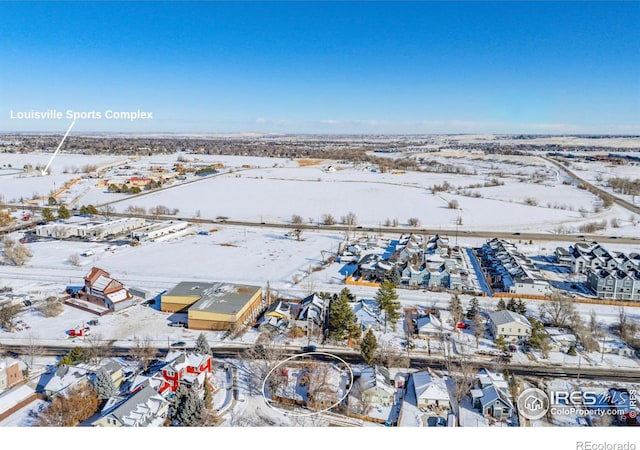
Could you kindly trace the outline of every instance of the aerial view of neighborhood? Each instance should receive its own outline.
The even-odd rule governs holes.
[[[93,33],[105,38],[105,28],[127,28],[140,13],[156,14],[156,25],[141,25],[149,32],[167,21],[209,26],[204,13],[231,21],[228,33],[241,40],[236,54],[224,49],[225,28],[202,36],[231,68],[203,63],[203,72],[253,80],[241,61],[250,55],[258,73],[283,74],[266,56],[282,61],[294,92],[306,89],[297,77],[307,69],[273,48],[311,46],[334,70],[356,67],[345,75],[357,98],[365,91],[377,98],[406,97],[407,105],[431,101],[417,89],[414,100],[401,86],[382,93],[394,75],[383,68],[371,84],[360,76],[361,53],[328,37],[326,51],[296,25],[282,34],[263,30],[267,8],[276,8],[275,23],[322,20],[313,15],[330,14],[337,22],[319,27],[340,34],[364,24],[343,18],[369,11],[368,24],[397,16],[418,23],[415,14],[450,16],[455,9],[458,25],[489,8],[518,16],[542,9],[533,19],[546,26],[549,10],[573,16],[579,7],[593,24],[629,9],[629,20],[618,23],[621,35],[602,43],[603,51],[615,50],[631,73],[640,65],[622,56],[640,53],[622,34],[639,38],[637,2],[620,4],[412,3],[397,7],[383,3],[194,3],[30,3],[2,3],[0,26],[11,38],[0,47],[0,261],[0,427],[575,427],[631,428],[640,424],[640,80],[623,77],[612,92],[619,115],[600,123],[579,120],[592,105],[608,106],[601,98],[564,112],[572,125],[535,123],[517,103],[531,101],[540,115],[547,85],[504,108],[518,119],[481,124],[446,119],[418,121],[392,118],[398,104],[390,103],[388,120],[324,119],[341,95],[350,96],[327,67],[325,93],[307,100],[323,119],[271,119],[249,95],[272,100],[265,83],[246,95],[229,92],[254,117],[249,125],[233,107],[226,117],[224,88],[209,98],[201,74],[190,75],[198,91],[156,92],[169,66],[179,85],[188,56],[171,43],[162,51],[178,60],[165,66],[155,51],[124,45],[114,33],[112,47],[61,34],[48,42],[46,18],[57,11],[76,28],[88,15],[103,14]],[[399,62],[425,50],[388,35],[393,44],[366,58]],[[110,66],[123,95],[107,84],[87,88],[96,64]],[[461,52],[459,42],[451,36],[449,44],[431,50],[430,70],[443,72],[441,54]],[[136,77],[144,60],[160,74],[128,81],[120,76],[116,55]],[[54,63],[39,59],[69,51],[60,60],[59,86],[40,74]],[[31,35],[21,44],[21,10],[32,12]],[[62,81],[73,63],[89,74]],[[298,100],[281,97],[280,117]],[[263,33],[272,40],[253,47],[247,43]],[[196,44],[179,30],[169,39]],[[86,46],[93,53],[84,60],[75,53]],[[570,99],[572,86],[563,82],[559,89]],[[34,60],[33,75],[18,75]],[[232,22],[239,8],[248,22]],[[367,117],[377,114],[376,106],[366,103]],[[199,115],[179,114],[197,106]]]

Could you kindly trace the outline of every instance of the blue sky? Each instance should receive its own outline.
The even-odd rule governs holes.
[[[69,121],[10,121],[10,111],[55,109],[84,111],[135,110],[153,111],[154,120],[142,122],[80,120],[73,129],[88,131],[359,133],[597,133],[640,134],[640,2],[551,2],[406,2],[332,2],[234,3],[212,2],[67,2],[1,2],[0,7],[0,131],[65,131]]]

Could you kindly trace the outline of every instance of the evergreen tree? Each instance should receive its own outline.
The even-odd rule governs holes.
[[[87,213],[91,215],[97,215],[98,213],[98,212],[97,208],[93,205],[92,206],[91,204],[87,206]]]
[[[517,304],[515,298],[512,297],[507,304],[506,309],[513,312],[517,312]]]
[[[340,296],[342,296],[346,298],[348,302],[355,302],[356,300],[356,298],[350,290],[346,287],[340,291],[339,297]]]
[[[110,375],[104,368],[100,368],[96,373],[96,377],[94,383],[94,389],[99,399],[104,400],[109,399],[117,393],[117,389]]]
[[[382,312],[384,312],[385,326],[385,333],[387,329],[387,323],[390,322],[395,331],[396,324],[401,316],[398,310],[400,306],[395,288],[393,284],[390,280],[385,280],[378,290],[375,298],[378,304],[378,309]]]
[[[392,282],[394,286],[398,287],[401,283],[401,274],[396,264],[392,270],[389,275],[388,279]]]
[[[497,347],[503,352],[507,352],[507,344],[503,336],[501,335],[499,335],[495,340],[494,342]]]
[[[329,337],[337,341],[341,341],[347,338],[359,339],[361,334],[360,327],[357,322],[356,316],[351,307],[349,301],[353,296],[349,290],[346,288],[341,291],[339,295],[333,299],[330,304],[329,315]]]
[[[197,426],[201,418],[203,407],[203,402],[198,397],[197,393],[193,390],[181,385],[176,392],[173,415],[173,419],[177,421],[183,426]]]
[[[52,221],[55,219],[53,214],[51,210],[48,208],[44,208],[42,211],[42,217],[43,221],[48,222]]]
[[[84,205],[82,205],[79,209],[79,213],[82,215],[87,215],[88,213],[87,207]]]
[[[197,339],[195,349],[194,347],[194,352],[201,354],[211,355],[211,349],[209,344],[204,333],[200,333]]]
[[[499,311],[507,309],[506,303],[505,302],[503,298],[500,298],[496,306],[496,311]]]
[[[527,308],[525,303],[524,303],[522,299],[518,299],[517,303],[516,304],[516,312],[524,316],[526,316],[527,312]]]
[[[373,366],[375,359],[375,355],[378,345],[377,340],[372,330],[370,328],[365,334],[361,344],[361,355],[366,364],[370,366]]]
[[[71,215],[69,211],[65,205],[61,205],[58,210],[58,218],[61,219],[68,219]]]
[[[206,378],[205,377],[204,390],[204,404],[205,408],[209,410],[213,408],[213,398],[212,389],[208,379]]]
[[[461,303],[459,298],[457,294],[452,294],[450,301],[450,311],[454,327],[458,322],[462,321],[463,316],[463,312]]]
[[[468,319],[473,319],[475,315],[479,313],[479,303],[478,299],[474,296],[471,300],[470,303],[469,308],[466,315]]]
[[[533,326],[530,337],[529,342],[532,348],[537,349],[541,354],[543,358],[547,358],[551,349],[550,341],[550,337],[546,331],[543,323],[532,317],[528,319]]]

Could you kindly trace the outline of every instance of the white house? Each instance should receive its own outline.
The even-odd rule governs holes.
[[[451,410],[451,403],[448,390],[444,379],[428,371],[421,371],[412,375],[416,398],[418,407],[433,410]]]
[[[501,336],[508,342],[516,343],[528,340],[531,334],[532,326],[528,320],[523,315],[507,310],[503,310],[499,311],[496,311],[489,314],[489,323],[494,339]]]

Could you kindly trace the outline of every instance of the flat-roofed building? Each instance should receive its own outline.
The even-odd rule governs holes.
[[[181,282],[170,291],[161,297],[161,311],[168,312],[188,311],[188,325],[189,329],[212,330],[228,330],[248,319],[254,319],[262,300],[262,288],[257,286],[217,283]]]

